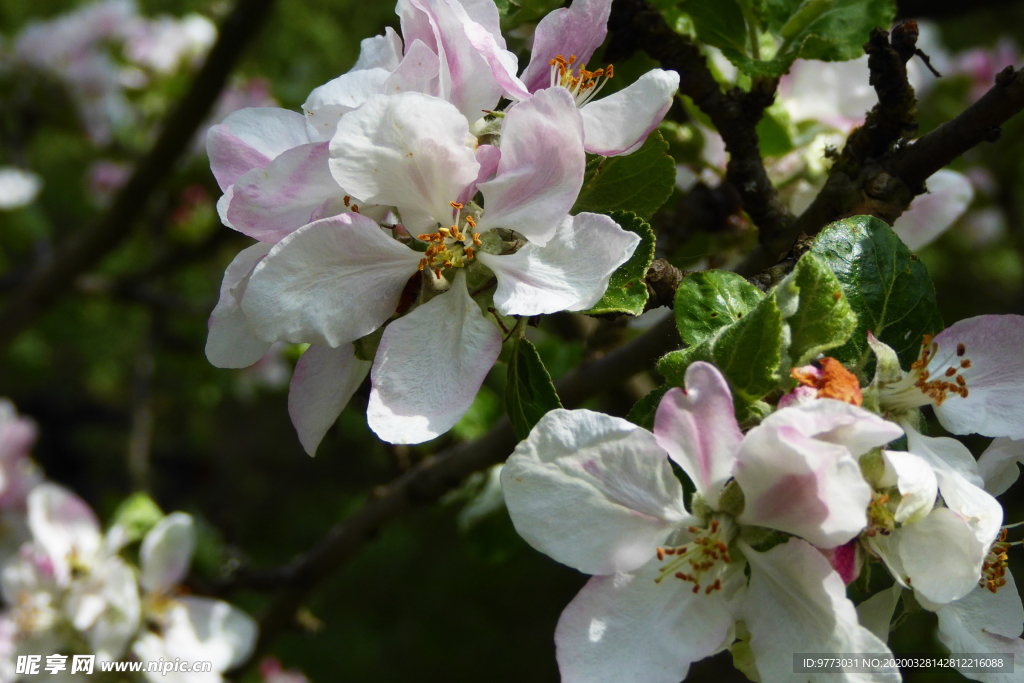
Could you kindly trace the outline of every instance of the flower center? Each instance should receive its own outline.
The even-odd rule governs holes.
[[[996,593],[998,589],[1007,583],[1005,576],[1007,570],[1008,552],[1011,544],[1006,541],[1007,531],[1004,527],[1000,533],[999,540],[993,544],[982,565],[982,576],[978,587],[987,588],[991,593]]]
[[[476,247],[481,245],[480,233],[471,231],[476,227],[476,221],[469,213],[462,215],[464,205],[454,201],[449,203],[456,212],[454,222],[449,228],[439,228],[438,232],[419,234],[416,239],[430,243],[418,267],[420,271],[429,269],[440,279],[442,269],[461,268],[474,259]],[[459,227],[460,223],[465,227],[465,232]]]
[[[613,66],[609,64],[606,68],[593,71],[587,71],[585,65],[580,64],[574,75],[575,54],[566,59],[561,55],[557,55],[554,59],[548,60],[551,66],[550,87],[560,86],[566,88],[573,96],[579,108],[591,101],[613,76]]]
[[[865,536],[872,537],[877,535],[888,536],[895,530],[895,520],[893,512],[889,509],[890,495],[883,493],[875,492],[868,508],[868,528],[863,532]]]
[[[972,367],[965,344],[961,342],[956,345],[955,352],[948,350],[939,359],[939,345],[933,342],[932,335],[925,335],[923,339],[921,355],[911,366],[910,372],[899,382],[886,391],[885,402],[887,406],[897,409],[908,409],[931,403],[939,406],[951,395],[968,398],[968,387],[963,371]]]
[[[691,526],[686,530],[695,536],[685,545],[670,547],[658,547],[657,552],[658,561],[665,563],[655,581],[659,583],[670,575],[677,579],[693,584],[692,593],[699,594],[703,586],[704,593],[708,594],[722,589],[722,575],[732,562],[728,549],[729,544],[735,535],[735,525],[728,516],[714,516],[706,528]]]

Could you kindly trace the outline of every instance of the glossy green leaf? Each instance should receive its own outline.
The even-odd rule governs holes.
[[[642,313],[649,297],[644,279],[654,257],[655,243],[655,236],[649,225],[642,219],[630,212],[615,212],[609,215],[624,229],[640,235],[641,241],[630,259],[612,274],[607,290],[601,300],[585,313],[594,315],[619,313],[637,316]]]
[[[850,338],[857,326],[858,320],[847,299],[840,283],[829,267],[816,255],[808,252],[798,263],[793,272],[780,283],[773,294],[776,298],[790,332],[788,354],[792,366],[803,366],[825,351],[841,346]]]
[[[671,195],[675,182],[675,164],[669,153],[669,147],[659,131],[655,130],[638,150],[628,155],[607,158],[595,157],[588,163],[584,183],[577,201],[571,213],[591,212],[609,214],[616,211],[630,211],[645,219],[649,219],[654,213]]]
[[[867,332],[871,330],[876,337],[894,349],[905,368],[918,356],[922,335],[938,333],[944,327],[937,307],[934,286],[924,264],[915,257],[883,220],[867,216],[856,216],[828,225],[813,242],[812,250],[835,274],[853,310],[858,315],[858,324],[849,341],[832,354],[845,363],[865,368],[870,356],[867,344]]]
[[[723,328],[742,319],[764,298],[764,294],[740,275],[727,271],[712,270],[690,273],[684,278],[677,289],[674,306],[677,327],[683,341],[690,346],[696,346],[711,338]]]
[[[535,347],[525,338],[520,337],[516,341],[509,362],[505,394],[506,408],[518,440],[524,440],[542,416],[551,410],[562,407],[561,403],[550,377]]]
[[[742,9],[736,0],[684,0],[680,7],[692,19],[698,38],[704,43],[722,49],[743,53],[747,51],[747,28]]]
[[[701,360],[714,364],[726,377],[736,399],[749,405],[775,389],[779,381],[778,370],[782,359],[783,324],[781,311],[773,297],[765,297],[747,314],[743,314],[738,321],[718,330],[713,337],[696,346],[670,353],[660,360],[658,370],[672,384],[680,386],[684,384],[685,370],[693,362]]]

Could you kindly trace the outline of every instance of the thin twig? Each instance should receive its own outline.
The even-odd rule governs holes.
[[[189,143],[213,106],[243,50],[265,21],[275,0],[240,0],[221,26],[220,35],[187,93],[169,116],[164,128],[150,152],[139,161],[132,176],[116,196],[110,208],[100,220],[67,241],[52,259],[35,270],[23,285],[12,294],[0,316],[0,348],[6,346],[57,298],[69,289],[72,282],[81,274],[93,267],[125,238],[144,211],[153,194],[189,147]]]

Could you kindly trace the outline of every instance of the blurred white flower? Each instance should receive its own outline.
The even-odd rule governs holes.
[[[42,187],[42,179],[34,173],[13,167],[0,167],[0,210],[9,210],[24,206],[34,201]]]

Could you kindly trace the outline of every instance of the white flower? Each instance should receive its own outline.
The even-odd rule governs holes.
[[[251,655],[257,635],[257,627],[253,619],[240,610],[223,601],[181,594],[179,585],[185,578],[190,567],[195,543],[192,517],[180,512],[163,517],[146,535],[140,549],[141,573],[139,583],[144,593],[143,604],[146,621],[154,628],[140,636],[133,646],[133,652],[144,662],[163,660],[167,661],[212,662],[213,671],[206,673],[146,673],[146,678],[154,683],[220,683],[224,672],[241,664]]]
[[[695,363],[687,370],[685,390],[671,389],[659,407],[653,434],[622,420],[587,411],[556,410],[546,414],[505,465],[501,475],[507,506],[518,532],[537,549],[578,570],[595,575],[563,613],[555,636],[563,681],[675,683],[685,676],[691,663],[731,646],[736,621],[744,622],[762,681],[788,680],[792,673],[792,652],[886,652],[886,644],[860,625],[842,580],[819,551],[802,538],[793,538],[762,552],[751,546],[757,533],[746,524],[782,530],[833,545],[849,541],[865,526],[869,489],[857,470],[855,456],[900,436],[900,429],[861,409],[829,399],[779,411],[744,437],[735,421],[729,388],[718,370],[705,363]],[[672,470],[669,457],[685,471],[697,489],[690,512],[684,507],[681,487]],[[844,681],[899,680],[894,669],[877,676],[845,674]]]
[[[41,189],[43,181],[36,174],[13,167],[0,167],[0,211],[19,208],[33,202]]]

